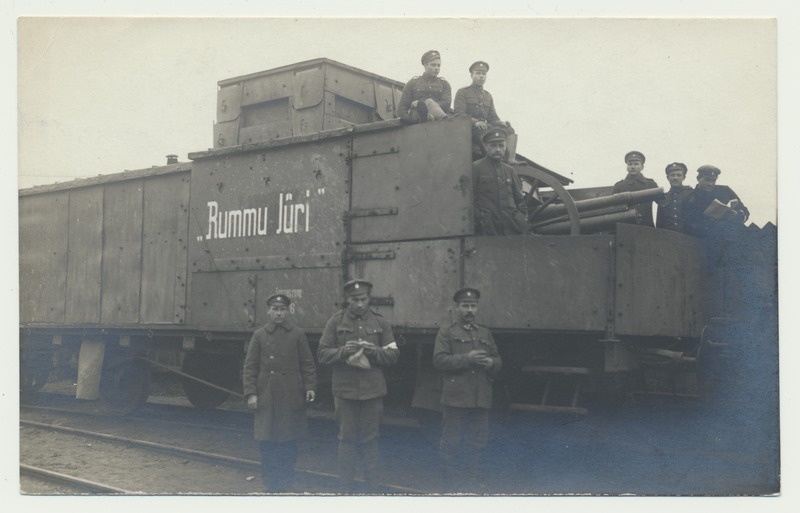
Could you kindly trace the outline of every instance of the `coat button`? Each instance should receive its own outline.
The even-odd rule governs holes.
[[[274,359],[274,357],[275,356],[271,355],[270,354],[269,359]]]

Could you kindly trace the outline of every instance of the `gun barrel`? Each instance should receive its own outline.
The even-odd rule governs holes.
[[[586,234],[613,229],[616,224],[622,222],[636,222],[638,215],[635,209],[631,209],[625,211],[599,215],[583,218],[579,222],[582,234]],[[568,221],[561,221],[533,228],[534,233],[542,235],[566,235],[570,233],[570,222]]]
[[[592,210],[603,207],[637,203],[656,200],[664,196],[664,189],[659,187],[638,191],[633,191],[617,193],[612,195],[575,201],[575,205],[578,211],[581,212]],[[542,220],[566,214],[566,207],[562,204],[550,205],[541,210],[536,216],[536,220]]]

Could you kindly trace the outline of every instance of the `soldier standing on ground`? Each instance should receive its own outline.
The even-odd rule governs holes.
[[[487,328],[475,322],[480,292],[473,288],[462,288],[452,296],[457,306],[457,319],[449,325],[440,329],[435,340],[433,356],[433,365],[442,372],[442,432],[439,450],[444,467],[445,486],[447,490],[478,491],[485,483],[485,470],[481,476],[481,458],[489,436],[489,413],[492,403],[492,379],[500,371],[502,363],[493,336]],[[461,481],[461,468],[466,470],[465,480]]]
[[[665,171],[667,178],[671,186],[664,199],[658,202],[656,227],[680,232],[684,231],[683,209],[684,203],[692,191],[692,187],[683,185],[687,170],[686,164],[675,162],[666,166]]]
[[[315,400],[316,374],[313,356],[309,348],[305,332],[287,317],[290,299],[282,294],[274,294],[267,299],[269,321],[254,333],[248,346],[243,371],[243,386],[248,408],[255,410],[254,425],[254,438],[259,441],[261,456],[262,476],[265,492],[289,492],[292,485],[297,457],[297,439],[307,435],[305,403]]]
[[[523,234],[528,231],[528,226],[521,180],[512,166],[503,162],[506,146],[507,132],[503,128],[495,127],[483,136],[483,142],[487,152],[486,156],[474,162],[472,167],[476,233],[484,235],[514,235]]]
[[[642,173],[644,167],[645,159],[644,155],[640,152],[636,151],[631,151],[626,154],[624,159],[627,167],[627,175],[624,179],[617,182],[613,187],[612,193],[628,192],[644,190],[658,187],[657,183],[653,180],[644,176]],[[635,224],[646,226],[654,227],[652,207],[653,201],[649,200],[635,205],[638,216]]]
[[[512,160],[515,156],[516,140],[516,135],[509,122],[500,120],[496,111],[492,95],[484,87],[490,65],[483,61],[477,61],[469,67],[472,84],[457,90],[454,101],[455,116],[469,116],[472,123],[473,145],[473,156],[480,159],[485,153],[481,140],[484,134],[494,127],[501,127],[505,128],[509,136],[507,143],[510,156],[508,160]]]
[[[419,123],[442,119],[451,113],[451,102],[452,98],[451,87],[445,79],[438,77],[441,66],[441,57],[438,51],[431,50],[422,55],[421,61],[425,71],[422,76],[414,77],[405,84],[398,107],[398,116],[407,123]]]
[[[326,324],[320,342],[317,354],[320,365],[332,365],[332,386],[339,443],[338,453],[339,473],[343,493],[354,492],[356,458],[360,454],[364,467],[364,477],[369,491],[377,491],[379,480],[379,427],[383,409],[383,397],[388,393],[382,367],[396,364],[399,358],[399,351],[390,325],[383,317],[369,309],[372,284],[367,280],[357,279],[345,283],[344,290],[347,306],[332,316]]]

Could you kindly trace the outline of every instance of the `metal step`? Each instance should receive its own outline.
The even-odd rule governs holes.
[[[583,367],[549,366],[530,365],[521,367],[522,372],[528,372],[547,376],[543,393],[539,402],[535,404],[531,403],[512,403],[509,409],[525,411],[536,411],[552,413],[567,413],[588,414],[588,409],[577,406],[584,377],[592,373],[591,369]],[[568,404],[551,404],[551,392],[554,380],[569,381],[572,388],[571,396]]]

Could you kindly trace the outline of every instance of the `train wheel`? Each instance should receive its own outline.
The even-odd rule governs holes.
[[[200,353],[187,353],[184,358],[182,372],[229,390],[236,389],[239,379],[239,369],[238,360],[229,356],[215,355]],[[213,409],[224,403],[229,397],[230,393],[207,385],[193,379],[184,377],[182,382],[185,395],[192,405],[200,409]]]
[[[546,186],[551,188],[555,194],[552,199],[548,201],[536,208],[531,207],[532,211],[529,210],[529,224],[534,225],[537,221],[536,217],[540,209],[555,201],[560,200],[565,206],[569,220],[570,230],[570,235],[580,235],[580,216],[574,201],[569,193],[560,183],[557,179],[546,173],[534,168],[525,168],[523,173],[519,173],[520,178],[523,182],[523,187],[526,197],[534,197],[539,186]]]
[[[135,360],[126,360],[103,369],[103,374],[101,382],[101,397],[111,411],[119,415],[126,415],[135,411],[145,403],[149,395],[150,377],[149,367],[146,363]]]

